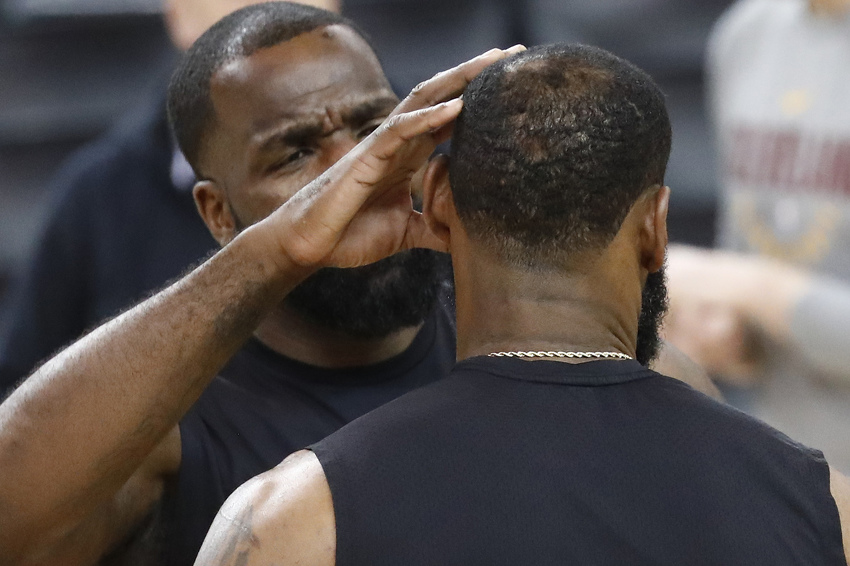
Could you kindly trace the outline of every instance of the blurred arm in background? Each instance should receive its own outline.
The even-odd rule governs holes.
[[[711,104],[723,164],[724,192],[720,231],[721,246],[744,254],[678,247],[670,250],[668,270],[671,306],[665,337],[716,376],[741,385],[750,385],[765,376],[767,357],[787,352],[811,369],[812,375],[850,386],[850,258],[847,242],[850,219],[850,180],[840,165],[850,158],[850,114],[844,110],[850,79],[842,66],[846,61],[848,0],[741,0],[726,13],[714,30],[708,65]]]
[[[837,280],[821,277],[783,262],[757,256],[676,246],[670,249],[667,271],[670,291],[670,312],[665,325],[665,336],[712,374],[740,384],[750,384],[761,376],[767,340],[783,348],[791,348],[818,372],[850,387],[850,286]]]

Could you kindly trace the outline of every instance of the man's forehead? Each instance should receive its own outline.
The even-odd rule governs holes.
[[[248,56],[235,58],[218,69],[212,77],[213,84],[234,84],[243,83],[259,76],[264,79],[283,80],[290,84],[297,83],[298,75],[304,75],[304,79],[315,73],[326,74],[329,70],[358,68],[360,72],[372,73],[382,81],[386,80],[377,58],[368,43],[358,34],[347,26],[338,24],[317,28],[276,44],[258,49]]]
[[[243,147],[256,144],[259,137],[281,131],[294,122],[302,122],[330,110],[345,114],[347,108],[360,105],[366,100],[395,98],[376,57],[367,43],[355,32],[346,26],[332,25],[301,34],[290,40],[257,51],[249,56],[235,60],[220,69],[210,83],[215,125],[209,136]]]
[[[303,143],[305,138],[322,135],[326,130],[341,125],[332,119],[328,122],[331,116],[345,123],[360,125],[377,117],[385,117],[397,105],[398,99],[392,92],[386,91],[366,94],[354,94],[336,99],[325,107],[314,107],[300,111],[292,110],[282,112],[278,120],[266,128],[250,133],[250,147],[262,148],[272,141],[276,143]]]

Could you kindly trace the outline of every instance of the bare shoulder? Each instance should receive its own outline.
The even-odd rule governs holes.
[[[227,500],[217,515],[196,561],[196,565],[227,566],[239,564],[248,566],[271,565],[332,566],[335,562],[336,538],[332,497],[321,464],[312,452],[300,451],[286,458],[279,466],[246,482]]]
[[[850,479],[834,468],[830,465],[830,490],[835,501],[839,512],[844,547],[845,557],[848,563],[850,563]]]

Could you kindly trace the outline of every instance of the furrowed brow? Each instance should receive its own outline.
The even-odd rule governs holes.
[[[389,114],[395,107],[398,103],[398,99],[391,96],[386,96],[378,98],[366,100],[351,107],[343,112],[343,117],[349,124],[362,124],[379,117]]]
[[[310,141],[321,137],[324,131],[324,126],[322,118],[315,118],[315,119],[300,121],[292,124],[281,130],[271,134],[259,144],[258,149],[259,153],[270,151],[283,146],[299,146],[308,144]]]

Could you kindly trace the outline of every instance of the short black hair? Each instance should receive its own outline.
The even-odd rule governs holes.
[[[230,61],[249,56],[260,49],[274,46],[321,27],[338,24],[344,25],[352,29],[369,44],[369,39],[352,21],[338,14],[307,5],[288,2],[266,2],[248,6],[234,12],[217,22],[197,40],[183,57],[172,77],[168,91],[168,117],[179,147],[199,177],[198,164],[203,138],[214,116],[210,90],[210,83],[215,73]]]
[[[463,109],[455,125],[449,170],[451,187],[458,215],[471,237],[484,243],[511,265],[543,268],[561,265],[573,254],[609,245],[635,201],[650,185],[662,185],[671,144],[671,128],[662,93],[650,77],[634,65],[602,49],[576,44],[556,44],[534,48],[488,66],[466,89]]]

